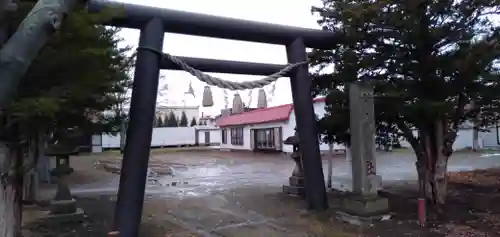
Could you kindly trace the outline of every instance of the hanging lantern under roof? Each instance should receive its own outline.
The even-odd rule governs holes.
[[[229,101],[228,98],[228,91],[226,90],[223,91],[224,97],[224,108],[227,109],[228,109],[229,102],[227,101]]]

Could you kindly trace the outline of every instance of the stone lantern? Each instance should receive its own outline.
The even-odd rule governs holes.
[[[295,166],[291,176],[289,178],[289,185],[283,185],[283,192],[287,194],[298,196],[305,198],[304,172],[302,162],[302,155],[300,150],[299,139],[296,131],[294,136],[288,137],[284,142],[285,145],[293,145],[293,151],[291,155],[292,160],[295,162]]]
[[[68,176],[74,171],[70,166],[69,160],[71,155],[76,155],[79,151],[78,147],[60,144],[55,144],[48,147],[45,153],[46,156],[56,157],[56,167],[51,170],[51,175],[55,177],[57,181],[57,188],[55,197],[50,203],[50,217],[64,222],[81,221],[83,218],[83,211],[76,206],[76,201],[72,196],[67,181]]]

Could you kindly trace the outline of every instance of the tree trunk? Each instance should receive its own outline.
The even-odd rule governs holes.
[[[38,148],[37,166],[36,169],[38,182],[46,183],[50,183],[51,179],[50,171],[51,167],[51,161],[50,157],[45,156],[45,150],[48,146],[48,144],[52,136],[48,134],[44,134],[39,141]]]
[[[15,208],[14,217],[15,215],[15,237],[22,237],[21,227],[22,223],[22,218],[23,208],[22,204],[23,196],[24,170],[24,160],[25,156],[23,146],[22,144],[17,144],[11,152],[12,156],[14,159],[14,178],[15,198],[14,202]]]
[[[16,218],[19,212],[18,207],[16,204],[16,189],[12,177],[11,167],[12,163],[11,161],[15,160],[11,151],[5,142],[0,142],[0,170],[2,170],[4,175],[1,176],[0,193],[0,236],[9,237],[15,237],[18,227],[16,224]]]
[[[51,183],[50,168],[51,170],[51,161],[50,157],[47,157],[43,154],[45,153],[40,153],[39,156],[38,160],[37,167],[38,178],[39,182],[46,183]]]
[[[420,185],[421,195],[426,198],[431,205],[437,206],[439,211],[442,211],[442,209],[446,203],[447,190],[448,182],[446,174],[447,174],[447,169],[448,157],[444,155],[438,155],[440,156],[426,157],[424,158],[427,159],[436,161],[435,166],[430,168],[425,167],[419,172],[419,181]]]
[[[450,154],[449,154],[448,149],[445,142],[445,135],[447,132],[447,127],[444,121],[436,121],[435,132],[436,138],[434,142],[435,152],[434,151],[435,156],[432,160],[434,161],[433,164],[434,165],[432,174],[433,174],[431,182],[435,183],[432,187],[435,189],[433,191],[434,195],[435,203],[442,207],[444,206],[446,200],[447,192],[447,166]]]
[[[433,193],[435,193],[435,200],[436,204],[442,207],[445,205],[447,194],[448,181],[447,176],[447,171],[448,157],[442,154],[435,158],[437,159],[436,165],[432,182],[436,183],[433,186],[435,190],[433,190]]]
[[[446,131],[444,122],[438,121],[420,130],[420,148],[416,149],[417,159],[417,168],[421,193],[421,195],[427,199],[430,204],[437,207],[438,212],[442,212],[446,201],[448,181],[447,180],[447,166],[450,154],[450,148],[446,146],[444,135]]]
[[[479,143],[479,131],[478,127],[479,125],[478,118],[477,116],[474,120],[473,129],[473,138],[472,151],[476,151],[480,148]]]
[[[352,161],[351,147],[350,146],[346,144],[345,146],[346,152],[345,150],[346,157],[346,161],[348,161],[348,162]]]
[[[329,143],[328,164],[328,173],[327,184],[327,188],[332,188],[332,184],[333,168],[333,150],[334,146],[333,143]]]
[[[31,204],[35,202],[36,200],[36,190],[34,187],[36,181],[34,180],[36,175],[36,169],[27,169],[24,175],[23,191],[24,193],[23,197],[23,201],[27,204]],[[36,160],[35,162],[36,154],[36,139],[30,141],[27,154],[26,153],[25,162],[26,166],[32,167],[30,166],[36,167]]]
[[[125,121],[122,121],[120,125],[120,153],[123,155],[126,142],[126,132],[127,128],[126,123]]]
[[[28,203],[33,203],[37,201],[38,195],[40,178],[39,177],[39,162],[43,161],[43,158],[45,146],[45,137],[43,133],[36,134],[36,138],[31,141],[30,144],[27,160],[25,165],[30,167],[25,174],[24,191],[25,195],[24,196],[24,200]]]

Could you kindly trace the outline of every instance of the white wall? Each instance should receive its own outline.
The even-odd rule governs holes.
[[[286,126],[284,126],[283,131],[283,135],[284,139],[294,135],[295,131],[294,129],[296,125],[295,111],[292,111],[292,112]],[[323,102],[318,102],[314,103],[314,111],[318,118],[323,118],[326,112],[325,107],[325,102],[321,101]],[[329,147],[327,143],[323,143],[322,141],[318,141],[320,142],[320,151],[325,152],[329,151]],[[292,152],[293,147],[290,145],[284,145],[283,147],[283,151],[288,153]],[[345,146],[340,144],[334,144],[334,150],[341,150],[345,149]]]
[[[473,129],[467,128],[463,128],[465,129],[459,129],[458,134],[457,132],[457,137],[453,145],[453,150],[459,150],[467,148],[472,148],[473,144]],[[411,148],[411,146],[408,141],[404,139],[400,141],[401,146],[407,148]],[[481,134],[479,134],[479,145],[481,149],[483,146],[482,137],[481,139]],[[413,130],[413,134],[416,138],[418,136],[418,132]]]
[[[91,148],[91,152],[95,153],[99,153],[103,151],[102,148],[102,136],[98,134],[96,134],[91,136],[92,145]]]
[[[221,131],[218,129],[214,130],[214,129],[202,129],[198,130],[198,144],[203,145],[205,145],[205,132],[209,132],[210,140],[210,144],[219,143],[220,145],[221,139]]]
[[[467,148],[472,148],[473,146],[473,129],[460,129],[457,134],[456,140],[455,141],[453,145],[453,150],[459,150]]]
[[[120,146],[120,134],[118,134],[115,136],[107,134],[102,134],[102,148],[119,148]]]
[[[185,145],[195,145],[195,127],[162,127],[160,128],[153,128],[153,132],[152,137],[151,146],[162,146]],[[102,134],[102,148],[120,148],[120,135],[113,136],[108,134]]]
[[[177,145],[191,145],[195,144],[195,129],[191,127],[163,127],[159,128],[154,128],[153,131],[151,146],[156,146]]]
[[[489,131],[483,132],[479,132],[480,143],[480,147],[481,146],[485,148],[495,148],[500,147],[500,146],[498,143],[498,141],[500,137],[500,135],[497,130],[495,125],[489,127]]]

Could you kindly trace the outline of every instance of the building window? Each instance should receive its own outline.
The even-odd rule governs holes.
[[[243,145],[243,127],[239,127],[235,128],[231,128],[231,144],[234,145]]]
[[[274,128],[268,128],[264,129],[256,129],[255,132],[255,137],[256,147],[259,149],[274,149],[275,147],[275,137]]]
[[[221,138],[222,144],[227,144],[227,131],[226,129],[222,129],[221,134]]]

